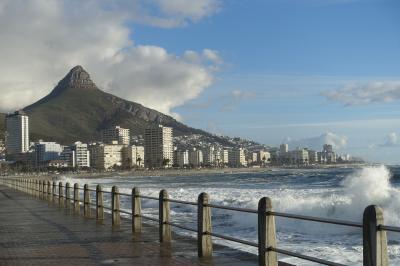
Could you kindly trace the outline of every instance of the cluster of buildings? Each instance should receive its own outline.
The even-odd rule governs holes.
[[[5,154],[6,161],[13,162],[22,162],[36,169],[46,168],[85,169],[91,168],[101,170],[119,169],[146,168],[150,169],[175,167],[184,168],[213,167],[238,167],[276,165],[295,165],[328,164],[336,163],[339,157],[335,153],[331,145],[324,145],[322,151],[317,151],[299,148],[289,151],[287,144],[283,144],[278,148],[267,150],[263,149],[250,151],[243,148],[224,147],[219,145],[192,146],[181,148],[174,146],[173,128],[157,125],[146,128],[142,136],[130,136],[130,130],[117,126],[103,130],[101,134],[101,141],[97,142],[83,143],[79,141],[67,146],[54,142],[40,140],[35,142],[29,142],[29,118],[22,110],[6,116],[6,135],[5,142],[0,142],[0,154]]]
[[[294,150],[289,151],[288,144],[281,144],[279,149],[274,149],[271,153],[271,163],[274,165],[303,165],[326,164],[334,164],[338,162],[345,162],[350,160],[350,156],[346,155],[338,156],[334,151],[332,145],[324,144],[321,151],[317,151],[305,148],[298,148]]]

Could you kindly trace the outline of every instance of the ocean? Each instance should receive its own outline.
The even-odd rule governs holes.
[[[108,191],[113,185],[117,185],[122,193],[131,193],[132,187],[139,187],[142,195],[158,197],[159,190],[164,189],[168,191],[170,198],[188,201],[196,201],[200,192],[207,192],[213,204],[256,209],[259,198],[270,197],[275,211],[361,222],[364,208],[373,203],[383,208],[386,225],[400,226],[400,167],[372,166],[361,168],[303,169],[286,169],[252,173],[218,174],[210,174],[191,176],[167,177],[113,177],[93,179],[76,179],[61,177],[63,182],[87,184],[92,188],[99,183]],[[362,229],[277,217],[276,222],[278,247],[284,249],[348,265],[362,265]],[[257,218],[255,214],[213,209],[212,214],[212,223],[214,232],[252,241],[257,242]],[[196,229],[197,211],[195,206],[171,204],[171,221]],[[390,265],[400,265],[400,233],[388,233],[388,245]],[[142,213],[151,216],[158,217],[158,201],[142,199]],[[215,239],[214,242],[257,254],[257,249],[231,242]],[[279,260],[300,265],[315,265],[310,262],[295,258],[279,255]],[[121,197],[122,208],[130,210],[131,202],[129,197]],[[173,228],[179,233],[195,237],[194,234]]]

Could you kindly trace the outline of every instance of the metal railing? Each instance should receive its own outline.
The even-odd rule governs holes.
[[[277,212],[272,210],[272,201],[266,197],[260,199],[257,210],[252,209],[224,206],[212,204],[207,193],[200,193],[197,202],[184,201],[170,198],[166,190],[161,190],[158,198],[145,195],[141,195],[138,188],[133,188],[131,194],[119,192],[118,187],[114,185],[110,191],[104,191],[101,186],[97,184],[96,189],[90,189],[86,183],[82,188],[76,182],[72,187],[68,182],[66,184],[34,179],[6,179],[2,178],[0,183],[32,195],[38,198],[52,202],[60,207],[73,209],[76,213],[80,213],[83,204],[84,216],[88,218],[92,217],[92,205],[96,213],[96,219],[101,220],[105,219],[104,210],[110,210],[112,219],[112,225],[119,225],[121,221],[121,214],[131,215],[132,232],[142,232],[142,219],[158,223],[159,229],[159,242],[171,242],[171,227],[174,227],[197,233],[198,251],[198,257],[212,257],[213,250],[212,237],[218,238],[258,248],[258,257],[259,265],[278,266],[277,254],[280,254],[326,265],[337,266],[344,266],[342,264],[282,249],[277,246],[276,238],[275,217],[291,219],[359,228],[363,230],[363,265],[374,266],[385,266],[389,264],[388,259],[386,231],[400,232],[400,227],[388,226],[383,224],[383,210],[377,206],[371,205],[365,208],[362,223],[333,219]],[[257,243],[213,232],[211,221],[211,208],[254,214],[258,215],[258,239]],[[197,207],[197,228],[191,228],[171,221],[170,212],[170,203],[189,205]],[[159,219],[142,214],[141,199],[159,201]],[[120,196],[131,197],[131,212],[120,208]],[[105,207],[103,193],[111,194],[111,205]],[[91,192],[95,194],[95,203],[91,201]],[[83,200],[80,200],[80,191],[83,191]]]

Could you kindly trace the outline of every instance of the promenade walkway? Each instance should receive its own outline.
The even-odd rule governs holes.
[[[69,209],[61,209],[48,202],[32,198],[28,195],[0,185],[0,265],[97,265],[101,264],[130,265],[257,265],[257,256],[225,247],[215,245],[213,259],[201,259],[197,257],[197,247],[195,241],[185,237],[174,235],[171,245],[158,243],[158,229],[148,225],[144,225],[142,234],[132,234],[130,221],[123,221],[119,227],[112,227],[109,217],[99,224],[95,219],[90,219],[74,214]]]

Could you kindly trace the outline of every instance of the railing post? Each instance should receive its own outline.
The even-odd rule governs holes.
[[[141,204],[140,193],[139,188],[135,187],[132,190],[132,232],[136,233],[141,232],[141,228],[142,224],[141,219]]]
[[[269,249],[276,247],[276,240],[275,217],[269,214],[272,210],[272,203],[270,198],[264,197],[259,200],[258,207],[258,240],[259,262],[259,266],[278,266],[277,253]]]
[[[79,214],[80,213],[80,209],[79,192],[79,185],[80,184],[76,183],[74,185],[74,211]]]
[[[112,225],[119,225],[120,223],[120,198],[119,191],[117,186],[113,186],[112,189],[111,193],[112,201]]]
[[[39,180],[39,189],[38,189],[39,191],[38,196],[40,200],[42,197],[42,180]]]
[[[52,196],[51,194],[52,190],[51,183],[48,179],[47,184],[47,199],[50,203],[52,200]]]
[[[161,190],[159,194],[159,235],[160,241],[161,243],[166,242],[170,242],[171,238],[171,226],[168,224],[170,220],[170,204],[168,200],[168,194],[166,190]]]
[[[40,198],[40,180],[37,180],[36,178],[35,183],[35,196],[38,198]]]
[[[71,187],[69,182],[68,181],[65,185],[65,205],[67,209],[71,209]]]
[[[388,259],[387,242],[386,231],[382,230],[378,230],[378,226],[384,224],[383,210],[379,207],[374,205],[370,205],[364,210],[363,219],[363,266],[385,266],[389,265]]]
[[[63,206],[63,187],[62,182],[59,182],[59,207],[62,208]]]
[[[99,220],[103,220],[104,218],[104,208],[103,193],[101,185],[97,185],[96,188],[96,219]]]
[[[53,188],[52,192],[53,196],[53,200],[52,198],[54,204],[58,203],[57,202],[57,185],[56,181],[53,181],[53,185],[52,183]]]
[[[209,204],[209,195],[203,191],[198,197],[198,236],[197,234],[198,240],[198,257],[211,257],[213,251],[212,236],[209,234],[212,232],[211,215],[211,208],[206,204]]]
[[[85,184],[84,187],[84,217],[89,218],[91,217],[90,200],[90,193],[88,184]]]
[[[47,195],[47,185],[46,187],[47,182],[44,180],[42,180],[42,187],[43,185],[42,192],[42,198],[43,200],[47,200],[46,193]]]

